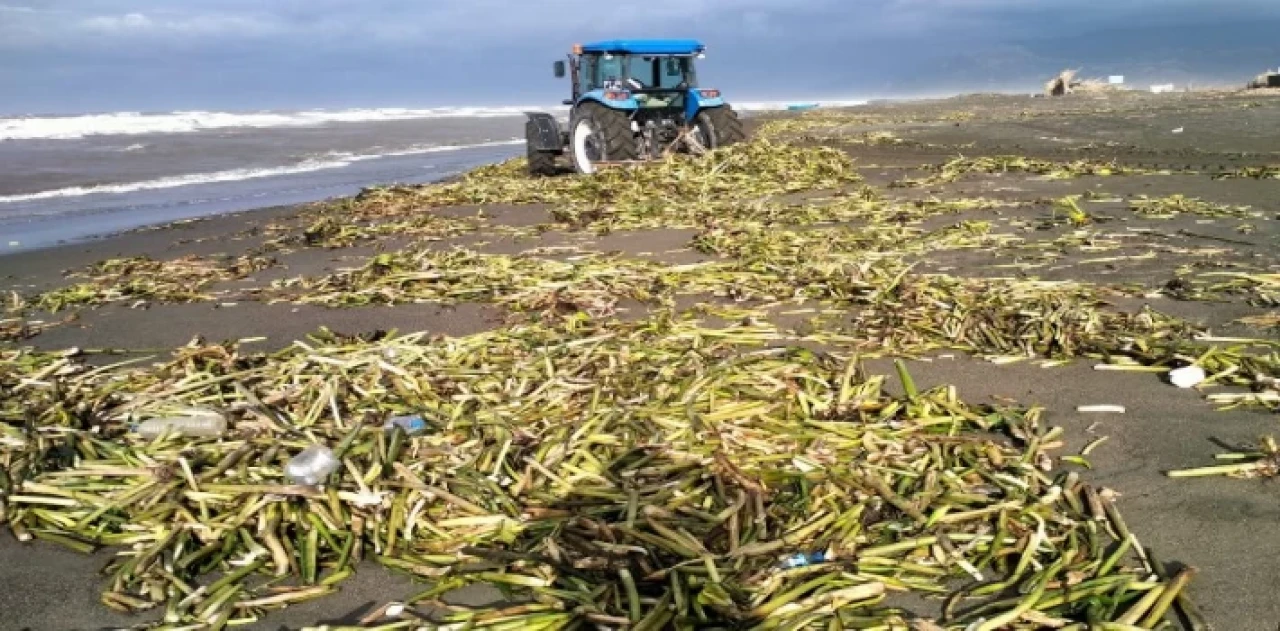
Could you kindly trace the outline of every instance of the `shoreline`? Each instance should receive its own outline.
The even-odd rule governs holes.
[[[375,174],[362,175],[360,170],[374,169],[386,172],[408,172],[415,168],[440,166],[440,170],[426,175],[399,178],[403,184],[420,184],[443,181],[477,167],[511,158],[515,153],[498,145],[484,145],[448,152],[383,156],[375,160],[355,162],[336,170],[293,174],[261,179],[253,178],[224,183],[204,183],[127,193],[96,193],[92,195],[116,205],[130,205],[106,210],[84,210],[52,215],[35,215],[25,218],[7,218],[0,222],[0,249],[0,257],[13,254],[63,245],[77,245],[116,237],[138,230],[153,229],[164,225],[212,219],[230,214],[249,213],[282,207],[298,206],[351,197],[365,187],[387,184]],[[364,184],[352,184],[351,178],[362,180]],[[257,190],[263,185],[275,186],[264,191]],[[67,229],[68,221],[76,225]]]
[[[168,224],[178,224],[193,220],[204,220],[229,214],[251,213],[286,206],[296,206],[349,197],[356,192],[328,194],[318,197],[308,193],[301,194],[307,199],[263,204],[248,201],[204,202],[176,202],[154,210],[114,210],[51,216],[47,218],[36,216],[26,221],[15,219],[0,221],[0,258],[36,250],[78,245],[118,237],[140,229],[152,229]],[[982,99],[1039,101],[1047,99],[1042,93],[1007,91],[969,93],[935,96],[866,99],[855,101],[832,101],[833,105],[821,105],[817,111],[844,111],[862,108],[893,108],[929,104],[941,105]],[[40,238],[35,245],[27,245],[33,240],[12,229],[19,226],[38,226],[68,221],[85,221],[91,224],[95,221],[108,227],[70,236]],[[1202,95],[1266,96],[1261,93],[1222,87],[1206,87],[1190,91],[1150,96],[1145,90],[1131,89],[1109,93],[1113,96],[1161,97],[1166,99]],[[796,116],[803,112],[787,111],[785,101],[769,102],[773,109],[760,107],[743,111],[744,121],[753,121],[756,125],[775,118]],[[513,155],[469,161],[469,166],[452,169],[443,175],[409,180],[402,183],[417,184],[445,181],[480,166],[496,163],[517,156]],[[497,153],[493,146],[478,145],[461,149],[462,153],[478,152]],[[415,160],[423,156],[398,156],[393,154],[377,160]],[[1102,93],[1093,95],[1083,94],[1072,97],[1085,99],[1109,95]],[[172,212],[176,207],[191,205],[195,209]],[[131,213],[145,215],[136,219],[121,218]],[[366,186],[375,186],[389,182],[370,180]],[[225,187],[231,191],[238,182],[229,182]],[[164,191],[180,191],[184,187],[175,187]],[[57,232],[53,228],[36,234]],[[232,210],[219,210],[220,205]],[[209,186],[197,183],[191,186]]]

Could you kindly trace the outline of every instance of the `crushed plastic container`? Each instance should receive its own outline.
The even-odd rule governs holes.
[[[783,560],[782,565],[785,568],[797,568],[804,567],[815,564],[823,563],[830,560],[826,552],[805,553],[792,555]]]
[[[1194,365],[1190,365],[1170,371],[1168,375],[1171,383],[1180,388],[1191,388],[1198,385],[1207,379],[1207,375],[1201,367]]]
[[[332,451],[327,447],[320,445],[314,445],[307,448],[294,457],[286,464],[285,471],[286,476],[294,483],[309,486],[316,486],[337,469],[339,462]]]
[[[223,416],[216,414],[198,414],[200,415],[178,416],[150,419],[138,424],[134,431],[141,436],[148,439],[153,439],[167,432],[171,434],[179,434],[185,437],[213,437],[220,436],[227,431],[227,421]]]
[[[420,415],[403,415],[390,418],[383,426],[385,431],[393,431],[395,427],[399,427],[403,429],[406,434],[414,434],[425,430],[428,426],[426,420]]]

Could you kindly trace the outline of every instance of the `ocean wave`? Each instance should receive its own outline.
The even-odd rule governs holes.
[[[525,111],[546,109],[541,107],[506,106],[502,107],[448,107],[419,109],[399,108],[257,112],[243,112],[185,111],[155,114],[124,112],[60,117],[22,117],[0,118],[0,140],[75,140],[89,136],[191,133],[212,130],[240,128],[303,127],[325,124],[443,118],[520,116]]]
[[[266,168],[236,169],[214,172],[179,175],[137,182],[88,186],[75,186],[27,194],[0,196],[0,204],[25,202],[100,194],[122,194],[142,191],[175,188],[194,185],[222,183],[299,174],[346,167],[357,162],[381,158],[447,152],[476,148],[506,146],[525,143],[523,138],[463,145],[422,146],[375,154],[331,153],[321,157],[307,159],[293,165]]]
[[[791,101],[769,101],[732,103],[733,108],[740,111],[778,111],[785,110],[793,104],[813,104],[821,108],[852,107],[865,105],[869,102],[865,100],[795,100]]]
[[[151,134],[174,134],[240,128],[307,127],[325,124],[447,118],[480,118],[518,116],[527,111],[559,111],[555,109],[538,106],[514,106],[474,107],[405,108],[375,108],[326,110],[242,112],[182,111],[163,113],[122,112],[73,116],[19,117],[0,118],[0,141],[29,140],[74,140],[92,136],[121,136]],[[784,110],[791,102],[734,102],[733,107],[742,111],[763,111]],[[861,100],[817,101],[820,107],[846,107],[866,104]]]

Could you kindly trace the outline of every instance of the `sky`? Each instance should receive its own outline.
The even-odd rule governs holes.
[[[708,43],[708,56],[699,71],[703,85],[722,88],[731,99],[870,98],[933,95],[966,91],[1036,91],[1038,82],[1066,67],[1081,68],[1083,76],[1125,75],[1130,82],[1214,82],[1239,86],[1258,73],[1280,65],[1280,2],[1273,0],[593,0],[0,0],[0,113],[74,113],[130,110],[394,107],[555,103],[567,94],[567,84],[552,77],[550,65],[576,42],[618,37],[696,37]]]

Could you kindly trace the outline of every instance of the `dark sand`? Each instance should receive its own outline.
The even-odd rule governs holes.
[[[998,396],[1045,407],[1047,422],[1065,427],[1069,455],[1096,437],[1109,437],[1092,455],[1086,478],[1121,492],[1120,506],[1134,532],[1166,562],[1200,569],[1190,593],[1219,631],[1275,631],[1280,624],[1280,483],[1224,479],[1170,480],[1164,470],[1208,464],[1214,452],[1277,432],[1276,416],[1254,411],[1216,412],[1197,392],[1176,389],[1150,374],[1094,371],[1087,360],[1056,368],[1042,368],[1032,361],[1000,366],[956,355],[911,363],[919,385],[956,384],[962,397],[976,403]],[[894,147],[825,140],[850,151],[873,186],[920,175],[919,166],[963,156],[1017,154],[1053,160],[1105,159],[1127,164],[1211,171],[1249,165],[1280,164],[1280,97],[1134,94],[1056,99],[978,96],[932,102],[874,105],[859,109],[868,119],[839,131],[850,139],[869,131],[888,131],[909,142]],[[1131,176],[1050,181],[1019,174],[974,177],[925,189],[882,189],[889,198],[982,197],[1042,203],[942,218],[940,226],[968,219],[992,222],[992,233],[1017,235],[1039,246],[1069,235],[1069,228],[1038,229],[1056,197],[1090,192],[1121,197],[1181,194],[1225,204],[1250,206],[1262,216],[1248,219],[1185,217],[1167,220],[1141,219],[1114,202],[1086,202],[1089,213],[1113,220],[1098,227],[1124,239],[1120,247],[1097,252],[1059,243],[1056,260],[1045,262],[1042,247],[1010,252],[956,250],[923,256],[923,266],[957,275],[1031,277],[1160,287],[1180,264],[1241,265],[1274,273],[1280,269],[1280,180],[1213,180],[1207,175]],[[284,346],[323,325],[347,334],[392,328],[459,336],[499,325],[507,315],[490,305],[419,305],[338,310],[238,300],[236,305],[157,305],[142,309],[114,306],[79,312],[79,319],[23,342],[41,348],[123,348],[161,353],[198,335],[213,340],[266,336],[262,348]],[[97,629],[139,622],[98,605],[98,571],[108,553],[84,557],[44,544],[21,545],[0,533],[0,629]],[[158,258],[248,251],[263,242],[258,230],[273,222],[289,222],[295,209],[271,209],[0,258],[0,289],[28,290],[63,285],[61,272],[109,257],[145,254]],[[365,567],[335,595],[270,615],[252,629],[296,629],[309,624],[351,622],[379,604],[406,596],[420,587],[376,567]],[[491,252],[517,252],[537,247],[569,245],[679,263],[700,259],[686,248],[690,232],[673,230],[593,236],[552,233],[521,241],[502,235],[469,235],[458,240]],[[1238,302],[1219,304],[1135,298],[1116,301],[1116,309],[1135,310],[1147,305],[1210,327],[1216,335],[1276,336],[1277,332],[1248,327],[1234,320],[1268,311]],[[374,250],[367,247],[342,250],[303,250],[279,257],[284,266],[225,288],[234,290],[282,277],[353,266]],[[530,226],[551,221],[546,208],[485,208],[500,224]],[[1127,414],[1082,415],[1076,406],[1105,403],[1125,405]],[[876,360],[871,367],[892,375],[888,361]],[[1095,258],[1139,257],[1098,263]]]

